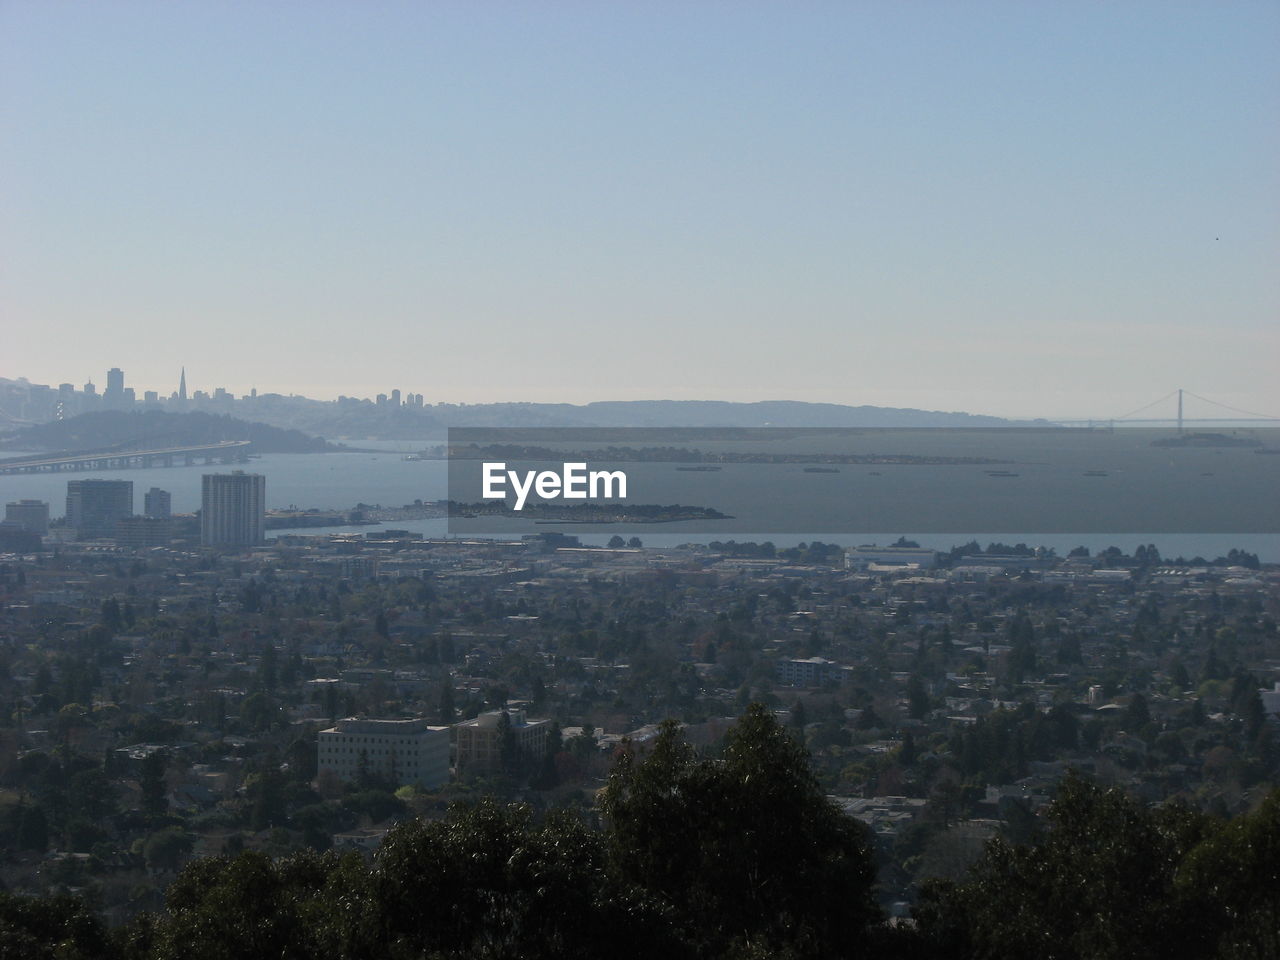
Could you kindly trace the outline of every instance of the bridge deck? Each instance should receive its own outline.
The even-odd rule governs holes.
[[[135,462],[146,463],[156,460],[170,460],[183,457],[194,458],[227,455],[250,445],[250,441],[239,440],[187,446],[126,451],[87,453],[61,457],[48,457],[0,462],[0,474],[26,473],[67,468],[104,469],[114,464],[115,468],[128,467]]]

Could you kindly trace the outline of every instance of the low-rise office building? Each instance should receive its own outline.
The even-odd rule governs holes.
[[[387,720],[348,718],[337,721],[336,726],[318,733],[317,770],[330,770],[344,781],[354,781],[363,774],[384,776],[398,784],[412,784],[431,789],[444,785],[449,780],[449,727],[429,725],[425,719]]]
[[[551,724],[551,720],[529,720],[523,710],[510,709],[484,713],[473,719],[455,724],[457,769],[460,776],[464,773],[491,773],[501,769],[504,733],[502,717],[506,713],[514,746],[528,759],[539,760],[546,754],[548,736]]]

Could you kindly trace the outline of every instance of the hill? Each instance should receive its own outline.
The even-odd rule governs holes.
[[[311,453],[342,449],[321,439],[296,430],[240,420],[227,415],[216,415],[200,412],[176,414],[157,411],[133,412],[101,411],[20,429],[3,443],[8,449],[71,452],[112,448],[122,450],[160,448],[201,444],[227,440],[250,440],[256,453]]]

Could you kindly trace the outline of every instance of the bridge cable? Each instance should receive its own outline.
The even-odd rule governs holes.
[[[1177,394],[1178,390],[1176,389],[1157,400],[1147,404],[1137,409],[1118,417],[1110,419],[1123,420],[1145,411],[1171,398]]]
[[[1280,417],[1274,417],[1263,414],[1245,410],[1205,398],[1188,390],[1184,392],[1189,396],[1214,406],[1234,412],[1269,420],[1280,420]]]

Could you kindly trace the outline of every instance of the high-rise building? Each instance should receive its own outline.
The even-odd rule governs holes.
[[[107,373],[107,383],[103,395],[104,406],[108,409],[123,409],[125,404],[124,372],[119,368],[111,368]]]
[[[264,540],[265,522],[265,476],[234,471],[230,474],[204,474],[202,480],[201,544],[206,546],[225,547],[241,547],[259,544]]]
[[[115,536],[117,523],[133,514],[133,482],[129,481],[92,479],[67,481],[66,515],[68,525],[75,529],[77,538],[82,540],[105,538]]]
[[[144,516],[153,518],[166,519],[171,518],[171,493],[156,487],[152,487],[144,495]]]
[[[25,499],[15,502],[6,503],[5,521],[19,526],[23,529],[41,536],[48,534],[49,504],[43,501],[30,499]]]

